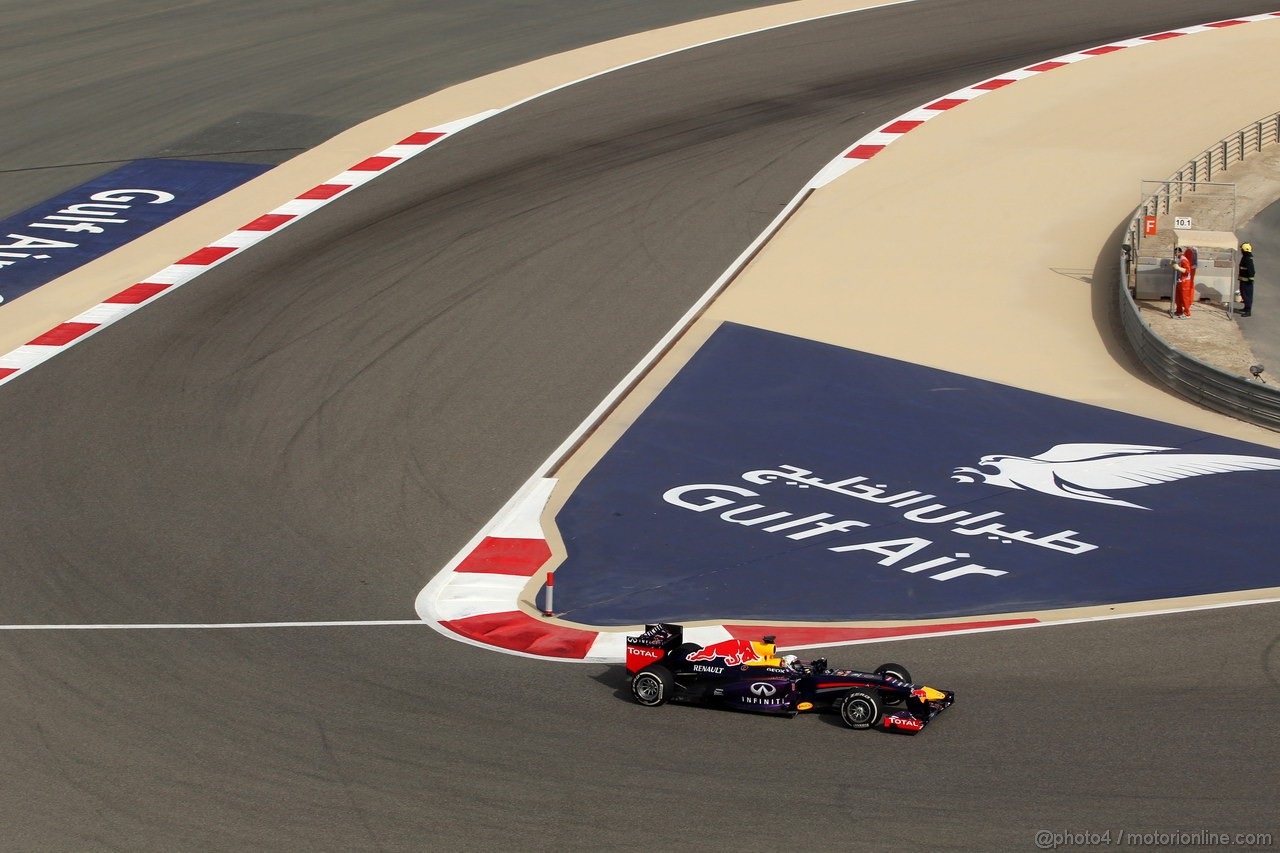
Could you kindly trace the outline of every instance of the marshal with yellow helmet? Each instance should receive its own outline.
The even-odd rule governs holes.
[[[890,662],[869,671],[830,668],[824,658],[801,662],[795,655],[778,655],[774,635],[759,640],[731,639],[704,645],[683,642],[683,625],[658,623],[646,626],[644,634],[627,637],[626,664],[633,696],[639,704],[654,708],[670,701],[699,704],[791,717],[803,712],[837,712],[847,726],[854,729],[880,728],[914,735],[954,702],[954,692],[914,684],[906,668]]]

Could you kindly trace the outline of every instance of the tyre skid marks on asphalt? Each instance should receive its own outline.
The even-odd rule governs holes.
[[[126,304],[114,297],[0,357],[0,386],[35,367],[164,294],[189,281],[232,254],[210,251],[220,249],[242,250],[399,164],[471,125],[558,91],[608,74],[708,45],[785,27],[866,11],[913,3],[918,0],[888,0],[876,6],[844,10],[763,27],[685,46],[605,69],[550,88],[500,108],[490,109],[472,116],[414,132],[389,148],[365,158],[339,175],[300,194],[295,198],[187,258],[221,255],[208,263],[190,263],[185,259],[148,278],[143,284],[159,286],[145,299],[128,303],[128,307],[99,312],[91,319],[85,318],[106,304]]]
[[[0,385],[31,369],[164,295],[193,280],[206,271],[224,262],[360,186],[438,144],[457,132],[495,114],[491,111],[413,133],[386,149],[363,159],[346,170],[230,233],[31,340],[26,344],[0,356]]]

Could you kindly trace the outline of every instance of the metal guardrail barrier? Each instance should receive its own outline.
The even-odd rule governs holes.
[[[1280,142],[1280,112],[1247,126],[1226,137],[1187,163],[1168,179],[1169,186],[1145,200],[1142,208],[1148,216],[1161,212],[1168,213],[1171,202],[1181,200],[1185,192],[1195,192],[1198,182],[1212,182],[1214,175],[1226,170],[1229,166],[1240,161],[1270,145]]]
[[[1119,285],[1117,292],[1123,328],[1140,361],[1156,379],[1177,393],[1209,408],[1280,432],[1280,386],[1269,385],[1221,370],[1179,350],[1160,337],[1142,317],[1132,295],[1137,267],[1136,248],[1139,244],[1143,218],[1161,211],[1168,213],[1171,201],[1180,201],[1186,192],[1195,192],[1198,181],[1210,182],[1214,175],[1270,145],[1280,143],[1280,112],[1231,134],[1190,161],[1166,181],[1161,189],[1144,199],[1130,219],[1119,260]]]

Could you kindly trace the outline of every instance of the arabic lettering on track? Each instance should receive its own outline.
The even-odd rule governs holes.
[[[968,576],[1000,577],[1009,574],[1007,570],[991,568],[971,560],[967,550],[957,550],[947,557],[921,553],[939,550],[934,540],[920,535],[870,541],[850,541],[861,529],[873,527],[871,523],[856,518],[838,518],[834,513],[820,512],[801,515],[786,509],[774,509],[764,504],[743,499],[761,498],[760,492],[734,484],[698,483],[673,487],[662,494],[666,503],[695,512],[717,512],[721,521],[749,527],[797,541],[824,537],[833,542],[826,550],[842,554],[863,553],[878,557],[876,564],[942,582]],[[919,525],[947,525],[948,532],[968,537],[981,537],[1004,544],[1021,543],[1074,555],[1091,551],[1099,547],[1073,538],[1079,531],[1065,530],[1039,536],[1028,530],[1016,530],[994,520],[1005,515],[998,510],[977,514],[936,502],[936,496],[915,490],[894,491],[881,484],[868,484],[868,477],[859,476],[828,482],[805,469],[785,464],[776,469],[748,471],[741,478],[756,485],[779,483],[803,489],[812,488],[902,511],[900,519]]]

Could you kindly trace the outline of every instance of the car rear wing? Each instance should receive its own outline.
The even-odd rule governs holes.
[[[626,636],[626,668],[629,673],[633,674],[651,664],[664,660],[668,654],[679,648],[683,643],[683,627],[679,625],[660,623],[646,625],[646,631],[639,636]]]

